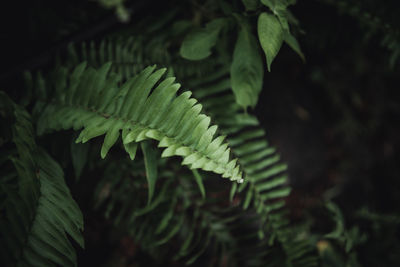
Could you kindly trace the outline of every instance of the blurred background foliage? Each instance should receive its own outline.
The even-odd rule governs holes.
[[[400,266],[400,209],[399,149],[400,143],[400,103],[397,91],[399,87],[400,23],[397,1],[359,0],[301,0],[290,9],[300,22],[296,34],[306,59],[305,63],[285,44],[275,60],[272,71],[265,74],[263,87],[258,104],[254,111],[266,130],[268,139],[277,148],[288,165],[293,190],[288,202],[292,219],[310,239],[315,238],[324,266]],[[23,84],[18,75],[24,69],[46,68],[54,57],[55,52],[69,43],[95,39],[118,30],[127,29],[148,14],[157,16],[167,9],[176,6],[204,8],[205,1],[119,1],[37,0],[33,1],[14,1],[1,8],[4,13],[0,38],[2,63],[0,73],[0,85],[16,96],[19,88]],[[84,187],[74,186],[71,191],[77,196],[85,217],[85,238],[87,243],[85,253],[80,253],[79,266],[98,265],[108,258],[117,266],[150,266],[156,263],[128,236],[120,239],[110,234],[111,223],[98,212],[90,208],[87,193],[78,191]],[[94,183],[94,178],[79,182],[89,189]],[[179,14],[184,18],[189,18],[192,12]]]

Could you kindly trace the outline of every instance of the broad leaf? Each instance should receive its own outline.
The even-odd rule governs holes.
[[[277,18],[273,15],[264,12],[259,16],[258,21],[258,36],[262,47],[266,56],[267,66],[269,72],[270,70],[271,64],[279,51],[283,41],[284,33],[281,24]]]
[[[236,98],[236,102],[240,105],[245,108],[249,106],[254,107],[257,103],[259,94],[262,88],[264,69],[256,39],[250,31],[245,27],[241,27],[235,47],[233,56],[233,60],[230,71],[231,79],[231,86]]]
[[[211,50],[215,45],[217,41],[219,33],[223,27],[226,23],[226,19],[215,19],[207,24],[206,27],[192,32],[187,35],[184,40],[180,49],[180,53],[182,57],[191,60],[200,60],[206,58],[211,55]]]

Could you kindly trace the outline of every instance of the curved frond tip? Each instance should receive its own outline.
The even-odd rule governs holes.
[[[138,142],[148,139],[153,139],[159,142],[159,147],[165,147],[161,157],[183,156],[183,165],[187,165],[192,169],[201,169],[214,172],[239,183],[243,182],[242,173],[236,159],[230,159],[230,149],[224,141],[224,136],[215,137],[217,126],[210,126],[211,118],[201,113],[202,107],[191,95],[190,90],[176,96],[181,84],[175,83],[175,77],[161,78],[166,71],[165,68],[156,70],[156,66],[150,66],[118,87],[119,76],[109,71],[112,63],[105,64],[98,70],[86,67],[86,63],[82,63],[73,70],[72,75],[67,75],[66,69],[61,69],[57,76],[59,81],[55,85],[55,96],[44,110],[38,124],[39,133],[47,129],[71,128],[78,129],[83,128],[76,142],[86,142],[95,137],[105,134],[104,140],[101,150],[101,157],[104,158],[121,134],[124,147],[133,160],[135,156]]]

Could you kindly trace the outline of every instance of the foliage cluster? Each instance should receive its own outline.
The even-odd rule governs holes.
[[[0,94],[1,137],[0,226],[1,261],[6,266],[77,266],[80,255],[85,255],[84,240],[91,234],[84,231],[84,222],[98,219],[108,222],[103,239],[125,243],[126,257],[116,254],[108,258],[104,266],[158,265],[231,266],[359,266],[357,248],[365,244],[369,237],[362,225],[348,225],[341,209],[329,199],[319,207],[331,229],[313,230],[312,215],[294,222],[286,202],[291,192],[286,165],[274,147],[267,142],[265,130],[253,112],[264,86],[266,73],[273,71],[281,48],[285,43],[305,63],[305,57],[296,38],[303,32],[291,9],[296,4],[296,0],[176,1],[166,3],[156,2],[164,9],[156,13],[141,1],[99,0],[88,5],[100,14],[114,10],[110,22],[120,21],[112,31],[95,36],[90,31],[87,38],[75,37],[57,47],[50,63],[18,73],[26,84],[17,91]],[[365,208],[358,211],[358,218],[374,225],[376,233],[384,227],[395,233],[400,218],[394,214],[382,215]],[[388,37],[391,41],[385,42],[393,52],[391,61],[394,67],[400,49],[396,37]],[[339,3],[338,8],[349,10],[351,15],[360,17],[359,13]],[[57,33],[68,32],[75,26],[63,25]],[[83,24],[88,18],[77,16],[75,24]],[[390,30],[390,36],[397,32]]]

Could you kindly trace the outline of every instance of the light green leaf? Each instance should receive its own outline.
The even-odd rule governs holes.
[[[219,33],[223,27],[226,23],[226,19],[220,18],[221,19],[216,19],[208,23],[205,28],[200,29],[192,32],[187,35],[184,40],[180,49],[180,53],[182,57],[191,60],[200,60],[206,58],[211,55],[211,50],[215,45],[217,41]]]
[[[284,33],[281,24],[277,18],[273,15],[264,12],[259,16],[258,21],[258,36],[262,47],[266,56],[268,71],[270,71],[271,64],[279,51],[283,41]]]
[[[305,57],[302,51],[301,50],[300,46],[298,42],[294,36],[289,32],[286,32],[285,35],[284,39],[285,43],[287,43],[300,57],[303,61],[304,63],[305,61]]]
[[[116,126],[108,131],[107,132],[105,136],[103,144],[101,150],[101,158],[104,159],[107,154],[109,150],[116,142],[119,136],[119,130]]]
[[[129,155],[131,160],[134,160],[136,155],[137,147],[138,146],[137,143],[131,142],[132,143],[124,144],[125,151],[126,150]]]
[[[203,179],[199,173],[196,169],[193,169],[192,171],[194,175],[194,177],[201,193],[203,199],[205,199],[205,190],[202,179]]]
[[[246,27],[242,27],[239,33],[238,39],[236,43],[233,56],[233,60],[230,71],[231,77],[231,86],[236,98],[236,102],[240,105],[245,108],[249,106],[254,107],[257,103],[259,94],[262,88],[264,70],[260,52],[259,52],[256,39]]]
[[[151,203],[151,200],[154,194],[156,180],[158,175],[157,164],[157,155],[156,151],[151,145],[150,141],[144,141],[139,144],[141,144],[141,148],[143,152],[145,165],[147,182],[148,182],[148,204]]]

